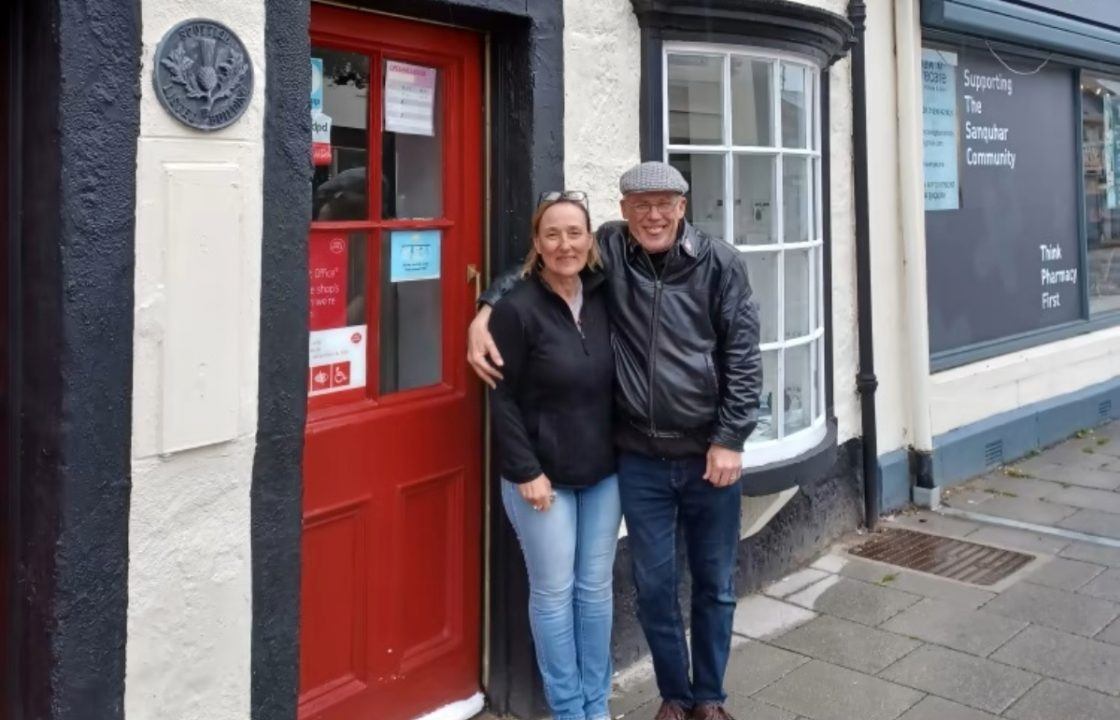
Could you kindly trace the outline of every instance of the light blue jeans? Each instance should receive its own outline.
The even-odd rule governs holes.
[[[546,697],[555,720],[604,720],[610,718],[608,706],[612,677],[611,636],[613,613],[613,567],[621,516],[617,477],[613,475],[588,488],[578,490],[555,488],[556,498],[548,511],[537,512],[521,497],[515,484],[502,479],[502,500],[508,516],[520,540],[528,572],[530,587],[530,621]]]

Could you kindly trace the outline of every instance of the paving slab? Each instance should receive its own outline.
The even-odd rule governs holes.
[[[1004,715],[1014,720],[1055,720],[1059,718],[1082,720],[1117,720],[1120,716],[1120,699],[1115,698],[1083,688],[1052,680],[1044,680],[1013,705]]]
[[[880,679],[821,661],[815,660],[800,667],[755,696],[765,702],[816,720],[893,720],[923,698],[921,693]]]
[[[962,508],[964,509],[995,516],[1041,525],[1052,525],[1076,513],[1078,509],[1037,499],[1027,498],[992,497],[982,502]]]
[[[1120,619],[1117,619],[1094,638],[1099,641],[1111,643],[1116,645],[1120,645]]]
[[[1114,568],[1102,573],[1077,591],[1081,593],[1108,600],[1120,604],[1120,569]]]
[[[1091,638],[1098,633],[1120,614],[1120,606],[1109,601],[1028,582],[1021,582],[1005,591],[985,606],[985,610],[999,615],[1042,625]]]
[[[755,641],[749,641],[732,650],[725,677],[725,685],[728,690],[744,695],[752,695],[810,660],[810,658],[767,644]]]
[[[899,514],[883,522],[882,526],[886,528],[894,526],[951,537],[961,538],[979,529],[981,525],[975,522],[949,517],[930,511],[923,510],[916,512]]]
[[[979,656],[987,656],[1027,626],[1026,622],[1010,619],[985,610],[975,610],[932,599],[925,599],[901,613],[881,626],[885,630]]]
[[[973,608],[979,607],[995,597],[995,593],[961,582],[851,556],[850,561],[839,570],[842,575],[855,579],[882,585],[907,593],[919,595]]]
[[[1039,626],[1032,626],[1023,631],[991,656],[995,660],[1057,679],[1110,694],[1120,694],[1120,646],[1113,645],[1076,636]]]
[[[1112,567],[1120,567],[1120,548],[1104,546],[1092,543],[1074,542],[1069,545],[1059,553],[1063,557],[1070,558]]]
[[[946,648],[928,645],[917,650],[882,672],[878,677],[940,696],[976,709],[999,714],[1030,689],[1040,679],[1032,673]]]
[[[770,642],[774,644],[800,654],[869,674],[875,674],[917,648],[921,643],[909,638],[868,627],[840,618],[822,616]]]
[[[1094,469],[1074,468],[1067,465],[1049,464],[1033,470],[1030,475],[1038,479],[1056,482],[1063,486],[1079,486],[1107,490],[1113,490],[1120,487],[1120,474],[1098,468]]]
[[[1046,497],[1051,493],[1064,489],[1059,483],[1030,477],[1010,477],[1003,473],[993,473],[976,479],[968,483],[966,487],[984,491],[990,491],[1001,496],[1011,496],[1038,499]]]
[[[878,625],[921,599],[917,596],[895,590],[884,586],[867,583],[840,576],[831,576],[788,597],[789,602],[823,613],[871,626]]]
[[[1068,545],[1070,541],[1061,537],[1012,528],[987,525],[981,528],[967,536],[965,539],[974,542],[1023,551],[1027,553],[1053,555]]]
[[[934,696],[930,695],[902,715],[898,720],[998,720],[997,716],[977,710]]]
[[[763,589],[764,593],[774,597],[783,598],[816,582],[828,576],[827,572],[810,567],[791,574],[769,585]]]
[[[733,620],[733,632],[754,639],[765,639],[779,635],[816,617],[817,613],[796,605],[758,594],[741,599],[738,603]]]
[[[724,705],[728,711],[735,717],[745,720],[795,720],[795,713],[782,709],[755,699],[734,693],[730,693]]]
[[[1105,570],[1106,566],[1070,559],[1057,557],[1050,559],[1030,574],[1024,578],[1030,582],[1058,589],[1075,590],[1083,586]]]
[[[1080,487],[1070,487],[1068,488],[1061,488],[1047,495],[1045,499],[1047,502],[1084,509],[1097,510],[1116,514],[1120,514],[1120,492]]]
[[[661,695],[657,688],[657,681],[653,676],[653,668],[651,667],[648,674],[639,681],[628,683],[624,686],[614,683],[610,701],[611,718],[626,715],[655,700],[660,701]]]
[[[1120,539],[1120,515],[1108,512],[1082,509],[1055,524],[1059,527],[1070,529],[1094,535]]]

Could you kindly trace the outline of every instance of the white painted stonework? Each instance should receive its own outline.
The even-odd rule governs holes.
[[[128,630],[125,713],[129,719],[240,720],[249,718],[250,682],[251,590],[249,493],[256,431],[263,153],[264,59],[264,0],[193,0],[188,4],[171,0],[146,0],[142,3],[143,47],[141,126],[137,158],[136,295]],[[165,32],[179,21],[202,16],[223,22],[241,37],[253,62],[254,96],[244,116],[230,127],[209,135],[180,125],[159,106],[150,80],[154,49]]]
[[[564,0],[565,181],[569,189],[583,190],[589,193],[593,224],[620,218],[618,179],[625,170],[640,161],[640,135],[639,112],[641,68],[639,27],[630,0]]]

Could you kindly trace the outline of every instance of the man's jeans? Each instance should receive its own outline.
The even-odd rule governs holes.
[[[740,528],[741,489],[738,482],[718,489],[702,478],[707,464],[704,455],[670,461],[633,453],[623,453],[619,459],[619,486],[637,592],[638,616],[651,651],[661,698],[679,702],[687,708],[701,702],[724,701],[723,679],[728,659],[736,599],[733,582]],[[678,600],[677,527],[682,525],[692,582],[691,632],[693,673],[690,682],[688,649]]]
[[[556,498],[548,511],[537,512],[521,497],[515,484],[502,480],[502,501],[522,546],[530,582],[530,621],[546,697],[555,720],[608,720],[612,667],[610,646],[613,612],[613,567],[621,517],[617,477],[613,475],[583,490],[555,488]]]

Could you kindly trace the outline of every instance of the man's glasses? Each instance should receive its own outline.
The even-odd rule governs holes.
[[[640,201],[627,204],[640,218],[648,215],[655,207],[661,215],[667,215],[677,208],[681,197],[674,197],[674,198],[653,203],[646,201]]]
[[[582,191],[547,191],[541,193],[538,198],[538,205],[545,203],[552,203],[562,201],[567,201],[579,203],[587,207],[588,201],[587,193]]]

